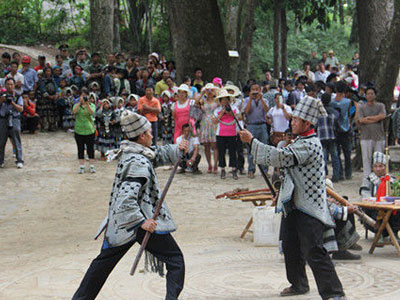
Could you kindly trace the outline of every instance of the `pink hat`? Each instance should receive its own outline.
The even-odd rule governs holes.
[[[223,85],[222,79],[218,77],[215,77],[212,81],[213,84],[219,85],[220,88],[222,88],[222,83]]]

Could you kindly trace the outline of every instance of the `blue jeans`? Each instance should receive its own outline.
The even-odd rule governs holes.
[[[265,144],[267,144],[269,139],[268,131],[267,129],[267,125],[265,124],[257,125],[253,125],[249,124],[248,126],[247,124],[247,130],[251,132],[254,137],[255,138],[261,142]],[[253,159],[254,159],[249,150],[248,157],[248,172],[252,172],[254,173],[256,168]]]
[[[340,164],[337,149],[336,141],[334,140],[322,140],[321,142],[323,149],[324,152],[325,168],[326,175],[328,175],[328,170],[327,165],[328,155],[330,155],[331,156],[333,172],[332,181],[338,181],[340,176]]]
[[[350,179],[352,175],[352,164],[351,160],[352,142],[352,130],[349,130],[349,132],[339,132],[338,131],[336,140],[338,156],[339,157],[340,169],[339,175],[341,177],[345,176],[346,179]],[[343,170],[343,165],[340,157],[341,151],[343,151],[344,157],[344,168]]]

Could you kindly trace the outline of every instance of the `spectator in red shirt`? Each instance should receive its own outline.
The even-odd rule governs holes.
[[[34,69],[37,73],[39,70],[43,70],[46,67],[50,67],[50,65],[48,62],[46,65],[46,57],[42,55],[39,55],[38,58],[39,65],[37,65]]]
[[[39,116],[36,112],[36,107],[35,103],[31,100],[28,92],[24,92],[22,96],[24,104],[24,108],[22,116],[22,126],[23,130],[28,130],[30,134],[34,134],[39,122]]]

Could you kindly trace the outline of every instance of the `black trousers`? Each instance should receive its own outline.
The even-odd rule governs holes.
[[[237,169],[240,170],[244,170],[244,161],[245,163],[243,148],[244,147],[242,142],[240,139],[239,135],[237,135],[236,138],[236,146],[237,164]]]
[[[35,117],[22,117],[22,131],[27,130],[30,132],[28,133],[34,133],[37,128],[37,127],[39,123],[40,118],[37,116],[33,116]]]
[[[184,155],[183,159],[181,159],[180,163],[180,167],[183,167],[181,168],[186,169],[187,165],[186,167],[187,160],[188,162],[193,155],[193,151],[190,153],[188,153]],[[191,165],[192,170],[197,170],[201,159],[201,155],[199,154],[197,154],[196,158],[195,156],[195,160],[192,165],[192,167]]]
[[[139,227],[136,239],[124,245],[117,247],[102,249],[99,255],[93,260],[72,300],[90,300],[95,299],[110,274],[115,266],[137,240],[141,244],[145,234],[144,230]],[[152,234],[146,247],[147,250],[159,259],[166,263],[167,274],[166,275],[167,290],[165,300],[177,300],[179,295],[183,288],[184,282],[185,269],[183,255],[177,244],[171,234],[160,235],[158,234]]]
[[[309,290],[308,280],[306,275],[305,264],[307,262],[312,270],[314,277],[316,281],[319,293],[322,299],[328,299],[332,297],[345,295],[340,281],[336,273],[334,266],[328,253],[323,246],[323,233],[325,226],[318,220],[297,210],[293,210],[287,217],[282,217],[281,230],[282,245],[285,261],[287,278],[295,290],[301,291],[305,291]]]
[[[78,152],[78,159],[84,159],[84,154],[85,146],[86,144],[86,148],[89,159],[94,159],[94,148],[95,134],[87,135],[80,135],[76,133],[75,134],[75,138],[77,146]]]
[[[226,161],[225,159],[226,151],[228,148],[229,156],[229,167],[235,168],[237,167],[236,154],[236,146],[237,142],[236,140],[236,136],[217,136],[217,146],[219,159],[218,166],[222,168],[226,168]]]

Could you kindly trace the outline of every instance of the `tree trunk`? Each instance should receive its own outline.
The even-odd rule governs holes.
[[[225,39],[228,50],[238,50],[240,35],[237,33],[240,33],[240,29],[241,13],[244,0],[241,0],[234,3],[232,1],[228,1],[226,10],[225,25]],[[236,82],[237,80],[237,71],[239,60],[238,58],[229,58],[229,62],[230,68],[228,77],[231,81]]]
[[[287,34],[289,29],[287,25],[286,8],[283,6],[281,10],[281,57],[282,61],[281,62],[281,69],[283,79],[288,77],[287,56]]]
[[[379,62],[379,67],[376,80],[376,87],[378,92],[377,96],[377,100],[384,103],[388,113],[390,112],[393,99],[393,93],[399,72],[400,60],[400,38],[399,40],[400,32],[400,0],[394,0],[394,13],[390,28],[385,37],[382,41],[380,46],[382,59]]]
[[[279,68],[280,48],[280,39],[281,17],[281,0],[275,0],[274,5],[274,16],[273,35],[274,39],[273,44],[274,58],[273,69],[274,67],[273,74],[274,78],[279,78],[280,72]]]
[[[120,28],[120,19],[121,21],[120,14],[120,1],[118,0],[114,0],[114,38],[113,42],[114,46],[114,52],[119,52],[121,51],[121,47]]]
[[[114,30],[114,0],[90,0],[90,19],[91,29],[90,33],[91,39],[91,45],[92,51],[97,51],[101,52],[103,56],[113,52]]]
[[[359,42],[358,31],[358,22],[357,13],[358,12],[354,11],[352,20],[352,24],[350,36],[349,43],[351,44],[355,44]]]
[[[146,47],[146,43],[144,43],[144,39],[142,34],[143,28],[143,19],[145,15],[146,10],[143,1],[127,1],[129,6],[129,31],[130,29],[132,44],[131,42],[132,51],[138,54],[142,54]]]
[[[381,42],[386,33],[389,28],[393,15],[393,0],[383,0],[379,1],[373,0],[357,0],[356,5],[358,24],[359,39],[360,59],[360,64],[359,68],[360,76],[360,82],[365,83],[374,81],[379,67],[379,63],[382,58],[380,48]]]
[[[344,11],[343,0],[338,0],[338,4],[339,16],[340,24],[343,25],[344,25]]]
[[[255,10],[258,4],[258,0],[247,0],[245,6],[246,7],[244,21],[244,25],[241,40],[241,44],[239,52],[240,56],[239,60],[238,75],[237,77],[240,81],[245,82],[249,79],[250,69],[250,63],[251,53],[253,41],[253,35],[256,28],[254,20],[255,16]]]
[[[229,72],[228,56],[219,9],[216,0],[206,0],[202,1],[192,0],[167,0],[168,11],[173,53],[176,62],[177,80],[181,82],[185,75],[193,75],[195,67],[200,67],[203,69],[204,79],[210,81],[216,76],[225,78]]]
[[[231,1],[229,1],[229,7],[227,7],[225,26],[225,38],[226,44],[228,49],[237,49],[238,41],[238,37],[237,33],[239,25],[240,17],[239,12],[240,14],[240,3],[231,3]]]

